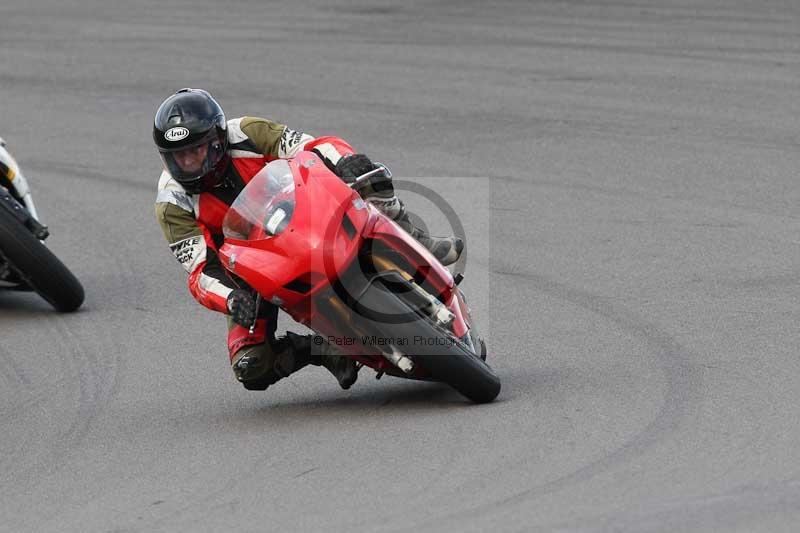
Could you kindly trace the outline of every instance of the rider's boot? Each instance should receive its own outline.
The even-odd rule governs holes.
[[[459,258],[463,250],[464,246],[462,239],[454,236],[450,237],[440,237],[432,236],[422,229],[414,225],[401,202],[401,214],[394,220],[399,225],[426,248],[445,266],[455,263]]]
[[[314,338],[310,335],[298,335],[287,331],[286,337],[278,340],[278,344],[285,340],[290,349],[283,352],[284,357],[278,356],[275,369],[280,373],[285,373],[284,377],[310,364],[326,368],[337,380],[342,389],[348,390],[357,380],[358,372],[356,361],[345,356],[331,344],[324,340],[318,345],[313,342]]]
[[[328,342],[324,341],[320,346],[314,346],[313,350],[317,363],[312,362],[312,364],[319,364],[328,370],[338,381],[342,389],[347,390],[356,382],[358,375],[358,367],[356,361],[343,355],[340,351]]]
[[[333,346],[324,340],[320,346],[312,342],[312,335],[298,335],[288,331],[286,336],[276,340],[271,344],[266,343],[247,347],[237,352],[232,363],[232,367],[237,378],[247,390],[262,390],[310,364],[326,368],[337,380],[343,389],[348,389],[357,381],[358,368],[354,360],[344,356]]]
[[[392,190],[372,195],[366,198],[384,214],[393,220],[426,248],[445,266],[455,263],[462,253],[464,246],[463,240],[457,237],[440,237],[432,236],[424,230],[418,227],[412,222],[404,205],[396,196]]]

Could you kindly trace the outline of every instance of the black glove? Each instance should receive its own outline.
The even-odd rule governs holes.
[[[233,321],[238,325],[249,328],[255,322],[256,306],[256,302],[254,297],[251,292],[243,289],[234,289],[229,295],[227,299],[227,309]]]
[[[343,157],[337,162],[334,173],[348,183],[350,183],[360,176],[376,168],[376,166],[365,154],[352,154]]]

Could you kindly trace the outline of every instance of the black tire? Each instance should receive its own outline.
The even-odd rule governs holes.
[[[493,401],[498,395],[501,389],[500,379],[486,362],[477,354],[472,353],[466,346],[449,333],[440,328],[428,319],[418,316],[416,320],[398,321],[391,323],[373,323],[386,337],[412,339],[422,338],[427,340],[424,345],[409,341],[405,344],[404,353],[428,372],[433,379],[447,384],[472,401],[478,403],[487,403]],[[404,316],[416,316],[412,307],[387,288],[381,279],[377,279],[359,296],[359,303],[366,308],[397,317]]]
[[[444,350],[436,352],[429,347],[424,353],[420,353],[413,356],[414,361],[420,363],[435,379],[446,383],[472,401],[478,403],[487,403],[493,401],[498,395],[501,389],[501,383],[499,378],[488,364],[479,356],[472,353],[464,346],[460,344],[449,334],[443,332],[432,324],[427,322],[419,322],[416,327],[429,332],[421,334],[426,338],[437,340],[447,345]]]
[[[57,310],[63,312],[70,312],[79,308],[84,299],[84,290],[81,284],[62,262],[10,213],[4,208],[0,208],[0,252],[5,258],[20,274],[31,287]]]

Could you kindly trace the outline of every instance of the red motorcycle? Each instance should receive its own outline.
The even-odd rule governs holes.
[[[348,185],[330,171],[314,153],[303,152],[293,159],[272,161],[254,176],[231,206],[223,222],[225,241],[219,252],[224,267],[258,292],[257,301],[270,301],[318,334],[316,342],[328,341],[362,365],[375,369],[378,379],[384,374],[413,379],[444,382],[475,403],[491,402],[502,388],[498,377],[487,363],[485,342],[476,334],[464,296],[458,285],[463,276],[454,277],[423,246],[359,195],[358,190],[369,181],[384,179],[389,170],[382,166]]]

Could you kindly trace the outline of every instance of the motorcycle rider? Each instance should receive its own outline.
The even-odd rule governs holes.
[[[358,379],[356,363],[325,342],[320,346],[312,346],[311,336],[288,333],[276,339],[278,307],[262,300],[257,313],[255,296],[248,286],[223,268],[216,252],[223,242],[222,221],[230,205],[253,176],[268,162],[280,158],[291,158],[301,151],[313,151],[338,176],[347,182],[377,167],[366,155],[357,153],[344,139],[331,136],[317,138],[264,118],[244,117],[227,120],[220,105],[205,90],[185,88],[170,96],[161,103],[155,115],[153,137],[164,166],[159,182],[155,208],[156,216],[171,249],[188,274],[189,290],[198,302],[211,309],[228,315],[228,345],[230,361],[236,378],[249,390],[262,390],[309,364],[322,365],[334,375],[342,388],[347,389]],[[409,232],[445,265],[457,261],[463,247],[461,239],[432,237],[412,224],[403,204],[396,196],[390,180],[386,179],[361,191],[362,196]]]

